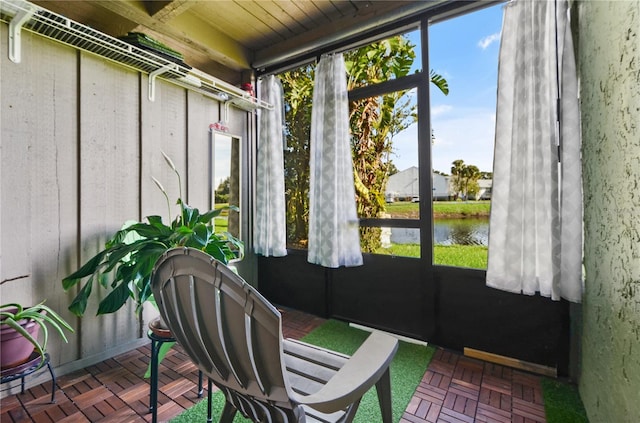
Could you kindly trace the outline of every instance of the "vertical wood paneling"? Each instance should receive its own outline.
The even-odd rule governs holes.
[[[81,255],[83,263],[104,247],[105,240],[118,230],[126,220],[139,220],[139,165],[140,161],[138,115],[139,82],[137,73],[118,66],[94,56],[82,53],[81,57],[80,78],[80,194]],[[127,307],[112,315],[93,317],[98,301],[91,301],[83,320],[82,355],[98,353],[109,347],[135,338],[137,331],[137,322],[132,307]],[[94,292],[99,288],[94,285]]]
[[[188,176],[189,204],[202,210],[209,210],[211,206],[210,195],[210,175],[211,165],[210,160],[211,150],[209,125],[216,122],[220,119],[218,102],[197,93],[188,92]]]
[[[186,194],[186,95],[186,90],[161,80],[157,80],[155,102],[148,101],[146,90],[148,78],[145,74],[142,78],[142,91],[140,99],[141,145],[142,159],[141,202],[142,217],[149,215],[160,215],[166,223],[170,220],[165,197],[152,180],[154,176],[163,186],[167,193],[171,207],[171,218],[174,219],[179,210],[175,203],[181,191],[183,196]],[[175,165],[180,175],[182,187],[178,187],[178,180],[176,175],[166,163],[161,152],[167,154]]]
[[[46,299],[49,306],[61,314],[75,327],[76,321],[67,310],[69,296],[62,290],[61,281],[71,265],[75,265],[77,229],[77,127],[76,84],[77,78],[76,53],[73,49],[52,43],[28,33],[22,33],[22,63],[16,64],[6,59],[7,26],[3,24],[0,28],[0,56],[1,126],[1,220],[0,232],[2,236],[1,274],[2,280],[25,275],[30,276],[2,285],[2,302],[19,302],[29,305]],[[71,344],[64,344],[57,335],[51,335],[49,347],[54,365],[74,357],[74,335],[70,336]]]
[[[7,25],[0,25],[0,155],[0,275],[3,280],[22,275],[29,276],[1,285],[2,302],[15,301],[28,303],[47,298],[47,303],[71,322],[78,332],[69,337],[70,343],[65,345],[53,334],[49,346],[54,365],[70,369],[80,358],[85,363],[104,358],[108,354],[137,339],[146,326],[146,320],[138,321],[132,307],[127,306],[115,314],[95,317],[99,298],[92,298],[84,318],[77,319],[66,310],[77,291],[64,293],[60,280],[105,247],[104,242],[128,220],[139,220],[150,214],[168,215],[165,198],[151,180],[152,175],[162,182],[168,193],[174,218],[178,209],[175,203],[179,191],[176,177],[159,152],[164,150],[174,161],[182,178],[184,196],[188,179],[192,205],[208,209],[209,138],[207,125],[219,119],[217,102],[193,92],[188,100],[186,89],[158,80],[155,102],[149,102],[147,95],[147,76],[27,32],[22,33],[22,63],[15,64],[7,60]],[[231,112],[232,125],[238,134],[245,132],[246,116],[245,112]],[[93,293],[104,299],[104,290],[96,285]]]

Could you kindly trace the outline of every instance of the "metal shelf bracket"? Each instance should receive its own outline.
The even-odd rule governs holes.
[[[148,95],[149,101],[154,102],[155,100],[155,96],[156,78],[161,75],[172,70],[175,70],[179,67],[175,64],[166,64],[160,68],[151,72],[148,79]]]
[[[21,33],[23,25],[32,17],[36,10],[29,8],[24,10],[19,10],[15,17],[10,21],[9,28],[9,59],[15,63],[20,63],[21,59]]]

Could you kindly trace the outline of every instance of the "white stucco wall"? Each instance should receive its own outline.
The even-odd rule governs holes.
[[[578,55],[581,83],[581,98],[583,131],[584,209],[586,289],[583,306],[582,349],[580,391],[590,422],[640,422],[640,0],[627,1],[579,1],[578,6]]]

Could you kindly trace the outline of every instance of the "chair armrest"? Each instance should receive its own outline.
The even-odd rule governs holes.
[[[378,381],[388,368],[398,348],[398,339],[382,333],[373,332],[346,363],[319,391],[309,395],[295,395],[295,400],[301,404],[309,406],[323,413],[332,413],[343,409],[363,396]]]

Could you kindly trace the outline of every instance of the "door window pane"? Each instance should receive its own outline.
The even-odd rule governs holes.
[[[499,44],[502,19],[502,6],[498,5],[435,24],[429,28],[429,62],[435,73],[448,80],[448,96],[432,85],[431,92],[431,122],[433,134],[432,155],[434,197],[433,202],[434,246],[434,264],[486,269],[488,238],[488,225],[491,195]]]
[[[413,219],[419,218],[419,183],[417,121],[417,109],[415,90],[406,90],[357,100],[350,102],[350,117],[352,137],[352,148],[354,163],[358,214],[360,218],[390,218]]]

